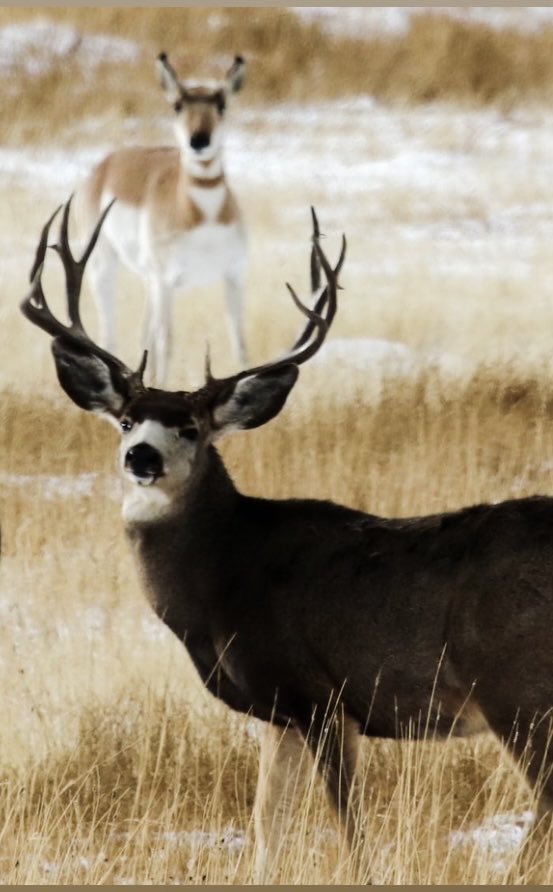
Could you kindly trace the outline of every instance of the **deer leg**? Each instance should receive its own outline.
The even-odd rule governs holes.
[[[317,766],[325,781],[328,796],[337,816],[339,828],[356,859],[362,842],[360,822],[361,814],[361,805],[359,793],[355,780],[355,774],[359,750],[359,724],[342,710],[339,705],[333,716],[320,720],[316,715],[305,736],[316,760]]]
[[[172,346],[172,318],[173,290],[164,284],[160,276],[155,275],[149,278],[147,315],[144,328],[145,335],[143,343],[149,352],[149,361],[148,365],[153,385],[161,386],[165,383]]]
[[[551,710],[541,709],[532,714],[525,714],[513,707],[500,713],[501,706],[496,703],[491,705],[487,710],[484,702],[481,708],[492,730],[506,747],[524,774],[531,788],[537,792],[538,798],[536,815],[533,827],[525,839],[517,861],[516,869],[519,875],[516,879],[517,883],[522,882],[543,883],[543,875],[547,867],[542,860],[547,849],[547,839],[553,826],[553,726]],[[515,882],[515,878],[510,878],[508,882]]]
[[[115,250],[105,237],[100,236],[95,249],[90,258],[89,268],[91,285],[98,311],[100,343],[110,352],[114,352],[116,347],[115,328],[115,313],[117,274],[119,261]]]
[[[278,857],[293,826],[294,804],[305,786],[308,773],[305,758],[310,759],[301,734],[293,727],[283,729],[267,723],[262,731],[259,775],[254,807],[254,822],[256,843],[254,875],[256,884],[270,884],[274,882]]]
[[[244,365],[247,361],[247,352],[243,328],[244,328],[243,293],[244,289],[243,284],[244,277],[242,268],[227,273],[225,277],[225,300],[229,325],[230,334],[233,341],[236,353],[240,363]]]

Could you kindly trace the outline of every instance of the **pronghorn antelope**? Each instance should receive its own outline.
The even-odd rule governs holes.
[[[144,358],[136,372],[90,340],[80,320],[79,295],[84,269],[102,225],[102,216],[81,261],[73,259],[67,237],[69,206],[65,206],[57,249],[65,269],[69,325],[63,325],[50,311],[40,283],[51,219],[43,229],[31,275],[32,286],[21,307],[27,318],[54,338],[52,348],[60,385],[78,406],[105,416],[121,430],[119,464],[123,485],[123,516],[147,594],[156,612],[183,643],[207,688],[230,707],[266,721],[255,815],[259,879],[274,877],[275,856],[286,826],[285,808],[304,743],[319,754],[327,788],[347,840],[357,843],[360,820],[354,776],[360,735],[384,737],[462,735],[490,727],[518,760],[531,753],[525,767],[529,781],[540,789],[540,810],[553,810],[553,777],[547,772],[541,785],[540,766],[553,767],[547,747],[553,696],[553,498],[537,497],[479,505],[444,514],[407,519],[381,518],[329,502],[303,499],[274,500],[244,496],[235,487],[214,444],[228,433],[260,426],[280,413],[304,363],[321,348],[333,320],[345,241],[336,268],[330,266],[314,234],[312,250],[327,280],[311,311],[289,290],[308,321],[289,354],[221,380],[208,373],[206,384],[194,392],[157,390],[143,385]]]
[[[91,233],[102,209],[116,197],[117,203],[105,226],[90,265],[91,278],[100,316],[100,341],[112,352],[115,348],[114,314],[116,298],[116,272],[120,260],[142,276],[147,285],[147,304],[143,332],[143,343],[150,351],[150,368],[154,381],[161,384],[166,377],[172,342],[171,316],[174,291],[180,287],[193,287],[224,279],[225,299],[231,331],[239,357],[244,362],[246,354],[243,327],[243,287],[246,253],[245,235],[239,209],[227,183],[223,167],[224,116],[228,95],[239,90],[244,80],[245,62],[237,56],[223,81],[181,81],[163,52],[156,61],[167,99],[174,106],[177,147],[131,147],[112,152],[96,167],[77,193],[75,207],[80,230]]]

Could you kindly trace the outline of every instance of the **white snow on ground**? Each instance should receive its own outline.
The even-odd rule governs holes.
[[[532,171],[532,188],[536,194],[542,181],[545,195],[550,181],[550,152],[553,124],[545,113],[538,121],[490,109],[466,112],[442,106],[405,111],[381,106],[366,96],[346,101],[319,103],[309,106],[287,103],[272,109],[237,111],[227,134],[226,167],[238,193],[285,184],[289,192],[297,187],[310,192],[318,204],[361,200],[371,223],[393,223],[401,236],[414,240],[431,236],[476,242],[493,234],[520,237],[520,229],[532,217],[533,233],[553,237],[553,219],[548,205],[534,193],[524,206],[506,205],[485,172],[493,168],[498,155],[515,170],[525,167]],[[112,146],[95,143],[81,149],[22,148],[0,147],[0,182],[7,188],[17,186],[52,192],[52,201],[62,201]],[[161,142],[171,138],[166,115],[159,119]],[[304,213],[304,208],[289,202],[288,214]],[[511,263],[515,263],[518,252],[513,253]]]
[[[334,369],[339,370],[343,368],[351,371],[368,372],[372,375],[378,372],[384,373],[388,376],[401,377],[410,377],[423,368],[432,368],[456,379],[465,369],[465,364],[460,357],[435,351],[417,351],[402,343],[379,338],[337,338],[327,341],[325,348],[312,359],[312,366],[330,365]]]
[[[127,39],[105,35],[83,35],[74,27],[53,22],[43,18],[36,18],[29,22],[13,24],[0,29],[0,73],[6,77],[13,68],[22,68],[28,75],[36,77],[44,76],[54,64],[64,61],[76,60],[81,67],[90,70],[104,63],[119,64],[132,63],[138,59],[140,50],[137,44]]]
[[[91,497],[98,483],[102,485],[106,495],[116,501],[120,501],[120,482],[118,477],[110,477],[93,472],[89,472],[76,475],[55,475],[35,474],[37,475],[0,473],[0,488],[4,491],[8,489],[29,489],[32,494],[33,498],[49,501],[61,499]]]
[[[530,810],[518,815],[511,813],[495,815],[486,820],[481,826],[466,830],[453,831],[449,837],[451,848],[478,848],[489,857],[491,869],[500,873],[508,869],[510,861],[516,856],[535,816]],[[156,853],[159,858],[167,857],[162,845],[176,848],[187,847],[192,849],[186,865],[188,872],[195,871],[197,859],[203,850],[217,848],[224,850],[230,855],[240,853],[248,843],[245,832],[228,825],[220,833],[202,830],[162,832],[156,834],[156,840],[161,847]],[[335,830],[315,830],[312,854],[318,854],[330,839],[335,840],[337,835]],[[75,860],[75,867],[89,869],[92,865],[103,863],[106,854],[102,851],[95,856],[87,858],[81,856]],[[61,863],[44,861],[42,867],[44,874],[52,878],[61,872]],[[134,884],[134,879],[120,875],[113,880],[118,885]],[[118,832],[112,838],[123,839],[131,834]],[[186,883],[186,878],[175,882]],[[385,846],[389,853],[392,846]]]
[[[493,869],[498,871],[503,871],[508,868],[509,862],[516,854],[528,833],[534,817],[533,811],[526,811],[521,815],[516,815],[512,813],[494,815],[481,825],[466,831],[455,831],[449,835],[452,847],[469,847],[476,846],[487,853],[490,858]]]
[[[93,472],[76,475],[64,475],[60,476],[39,474],[35,475],[0,474],[0,485],[1,489],[14,488],[20,489],[30,487],[34,497],[46,500],[89,497],[93,492],[93,487],[99,475]]]
[[[423,6],[383,7],[290,7],[303,21],[315,21],[322,25],[328,33],[353,37],[367,38],[372,35],[393,37],[402,35],[407,33],[414,17],[423,13],[445,15],[461,21],[481,23],[496,29],[514,28],[522,32],[529,33],[536,32],[543,26],[553,24],[553,8],[549,7],[427,7]]]
[[[160,843],[165,843],[174,847],[185,845],[193,846],[197,850],[207,847],[219,847],[229,851],[241,850],[247,842],[245,833],[232,827],[227,827],[220,833],[209,831],[170,831],[158,832],[155,836]]]

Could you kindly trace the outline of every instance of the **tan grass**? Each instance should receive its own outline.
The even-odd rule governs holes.
[[[117,883],[127,876],[143,882],[246,882],[251,878],[252,844],[231,848],[229,829],[245,834],[251,821],[258,743],[247,721],[233,715],[202,691],[183,648],[148,615],[124,542],[117,502],[112,497],[114,438],[110,428],[60,403],[3,392],[0,449],[15,473],[35,475],[35,486],[4,487],[2,576],[3,646],[9,657],[2,665],[3,727],[0,737],[4,768],[0,793],[6,823],[0,845],[5,883]],[[269,427],[229,440],[224,454],[242,489],[277,497],[293,494],[329,497],[385,514],[410,514],[552,489],[550,404],[546,382],[509,377],[509,369],[481,371],[466,384],[443,392],[431,375],[387,387],[377,404],[358,405],[353,391],[347,399],[321,397],[321,370],[312,372],[289,411]],[[488,882],[507,874],[473,843],[455,850],[448,842],[449,832],[477,825],[498,812],[521,814],[533,801],[509,760],[490,737],[440,744],[366,743],[362,771],[367,809],[368,862],[374,875],[386,883]],[[283,882],[352,881],[345,855],[340,852],[320,787],[317,783],[301,808],[297,832],[282,853]],[[99,472],[90,497],[44,498],[37,475]]]
[[[0,881],[6,884],[73,884],[250,882],[253,845],[239,841],[250,828],[258,755],[256,724],[232,714],[203,690],[184,649],[154,617],[143,598],[123,535],[114,460],[117,437],[111,427],[75,409],[58,389],[47,338],[26,323],[17,310],[38,232],[53,205],[53,195],[17,186],[6,191],[0,222],[4,274],[0,320],[0,515],[2,530],[0,573],[0,680],[3,692],[0,731]],[[504,142],[489,152],[482,148],[479,129],[496,126],[496,119],[439,111],[432,114],[377,109],[343,136],[366,135],[362,156],[385,160],[393,150],[383,126],[392,114],[399,134],[422,136],[425,149],[474,155],[477,187],[453,194],[427,193],[423,183],[393,184],[374,199],[363,182],[357,195],[338,202],[327,181],[293,190],[277,182],[241,193],[251,236],[246,326],[254,361],[276,354],[294,337],[298,318],[286,297],[283,279],[305,285],[308,207],[315,197],[332,255],[342,228],[350,244],[334,337],[384,337],[423,351],[435,346],[464,360],[455,375],[424,361],[408,376],[397,377],[392,363],[315,362],[305,368],[284,413],[272,424],[223,443],[224,456],[240,488],[271,497],[306,496],[329,498],[384,515],[421,514],[478,502],[553,491],[551,251],[547,231],[535,229],[530,209],[553,204],[552,184],[542,175],[552,130],[546,113],[530,112],[527,163],[516,168]],[[510,870],[474,841],[453,848],[449,832],[477,827],[497,814],[521,815],[534,804],[526,786],[490,735],[471,740],[428,743],[365,741],[361,769],[367,809],[367,862],[373,879],[383,883],[502,883]],[[82,12],[71,7],[40,11],[91,30],[124,33],[144,42],[145,58],[163,45],[175,50],[184,32],[198,51],[235,52],[237,39],[254,60],[248,95],[254,100],[334,94],[359,88],[359,47],[343,41],[327,46],[316,29],[306,29],[281,10],[229,10],[225,34],[201,32],[202,12],[186,9],[128,11],[120,7]],[[432,95],[432,66],[450,44],[465,61],[437,95],[486,100],[510,95],[511,52],[529,72],[517,81],[516,96],[547,87],[550,61],[542,60],[551,34],[521,39],[424,19],[400,42],[366,44],[368,88],[396,97]],[[159,112],[159,94],[148,62],[133,80],[103,71],[94,86],[78,81],[74,97],[66,91],[70,68],[52,75],[49,113],[37,124],[36,109],[44,97],[33,89],[5,112],[7,141],[65,133],[67,145],[83,145],[78,123],[114,106],[101,134],[120,135],[120,113]],[[320,784],[313,783],[308,798],[298,803],[297,831],[281,854],[282,883],[359,882],[336,838]],[[217,374],[233,368],[218,291],[176,304],[176,353],[170,384],[181,387],[198,380],[208,335]],[[136,328],[143,300],[135,279],[124,276],[119,317],[122,355],[131,363],[137,360]],[[320,149],[333,134],[334,121],[323,116],[304,137]],[[519,211],[523,221],[512,235],[493,231],[493,220]],[[61,308],[59,270],[48,268],[45,282],[55,308]],[[286,43],[299,48],[293,67],[283,78]],[[0,25],[37,11],[0,9]],[[537,871],[538,882],[553,882],[550,856]],[[270,140],[273,130],[258,118],[247,127]],[[489,49],[495,88],[480,73]],[[137,135],[160,136],[154,124],[142,123]],[[503,74],[494,41],[503,41],[506,62]],[[94,332],[96,317],[86,297],[85,316]],[[478,235],[458,236],[467,219]],[[166,28],[169,15],[185,30]],[[539,81],[530,56],[543,68]],[[416,242],[404,234],[418,226]]]
[[[130,878],[142,882],[249,882],[252,876],[252,843],[232,845],[232,833],[247,834],[250,827],[257,761],[257,738],[246,720],[234,716],[202,690],[184,649],[152,616],[141,594],[123,535],[114,465],[117,436],[111,427],[71,406],[56,385],[47,340],[9,312],[4,357],[0,433],[2,488],[2,561],[1,565],[3,721],[0,734],[3,834],[0,838],[1,877],[5,883],[118,883]],[[399,381],[385,362],[370,374],[322,362],[306,367],[284,413],[271,425],[224,442],[223,453],[239,485],[246,491],[274,497],[307,496],[330,498],[381,514],[408,515],[553,490],[551,372],[529,352],[525,362],[477,363],[473,372],[452,380],[431,367]],[[498,813],[521,814],[533,805],[529,792],[491,736],[437,745],[367,741],[363,749],[362,777],[367,805],[367,859],[373,877],[385,883],[496,882],[507,876],[508,862],[497,868],[491,853],[472,842],[452,848],[449,832],[477,826]],[[320,785],[314,783],[311,795],[299,804],[298,831],[281,852],[282,882],[359,882],[338,844]],[[263,294],[254,297],[249,312],[270,320],[256,349],[260,356],[275,354],[296,327],[292,314],[280,321],[280,303],[258,303]],[[51,474],[68,483],[78,474],[91,474],[88,495],[50,492],[44,478]],[[258,260],[253,283],[280,281],[283,272]],[[12,224],[37,231],[44,208],[38,205]],[[224,331],[214,332],[216,364],[226,362]],[[13,304],[25,288],[23,272],[7,289]],[[300,273],[305,262],[305,244],[289,251]],[[544,327],[549,313],[546,307],[525,324]],[[190,307],[185,312],[200,330],[204,310]],[[377,311],[367,305],[367,329],[382,322]],[[199,365],[204,337],[191,354]],[[49,274],[48,293],[55,293],[56,273]],[[542,882],[552,878],[548,866],[537,874]],[[472,346],[477,358],[484,345]]]
[[[110,33],[136,40],[143,51],[135,64],[126,65],[124,78],[116,66],[103,64],[92,78],[78,66],[77,56],[69,54],[40,78],[26,75],[24,69],[10,73],[10,88],[3,97],[3,113],[0,128],[1,140],[22,143],[61,135],[91,115],[132,116],[153,113],[158,97],[151,62],[162,48],[174,54],[184,73],[206,64],[206,58],[229,58],[239,51],[248,57],[251,71],[245,103],[265,103],[289,99],[302,101],[367,93],[385,101],[417,103],[442,99],[479,105],[499,102],[507,109],[523,101],[551,97],[553,81],[553,28],[546,26],[531,35],[508,29],[497,31],[482,23],[457,21],[446,16],[420,14],[413,18],[407,35],[389,36],[372,35],[360,40],[324,33],[317,24],[305,24],[286,8],[252,8],[144,7],[137,9],[120,7],[84,8],[66,7],[0,7],[0,26],[40,17],[75,26],[81,34]]]

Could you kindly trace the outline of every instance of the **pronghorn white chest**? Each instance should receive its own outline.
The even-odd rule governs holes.
[[[213,284],[232,272],[240,269],[245,259],[245,243],[241,226],[238,222],[225,224],[214,222],[205,222],[191,229],[175,235],[171,243],[163,246],[162,276],[166,284],[175,287],[196,287]]]
[[[205,186],[190,186],[190,196],[195,205],[201,212],[206,222],[215,223],[222,208],[226,193],[226,187],[223,182],[218,185],[213,187]]]

